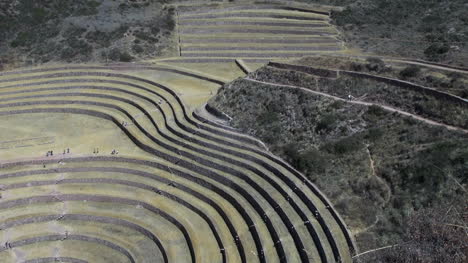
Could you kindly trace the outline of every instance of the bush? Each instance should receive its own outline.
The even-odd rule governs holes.
[[[68,47],[66,48],[65,48],[61,51],[60,58],[63,60],[67,61],[74,57],[76,54],[72,48]]]
[[[327,132],[331,130],[335,127],[335,123],[337,122],[338,118],[336,114],[325,114],[320,120],[317,124],[315,130],[318,133],[323,132],[321,131]]]
[[[137,53],[142,53],[144,50],[142,46],[137,44],[135,44],[134,46],[133,44],[132,50]]]
[[[421,70],[420,67],[419,67],[415,65],[412,65],[408,66],[400,71],[399,76],[404,79],[412,78],[418,76]]]
[[[387,113],[383,108],[377,105],[372,105],[370,106],[369,106],[367,111],[366,114],[367,115],[371,117],[380,117],[386,115]]]
[[[381,72],[384,70],[385,66],[385,64],[383,60],[379,58],[371,57],[366,59],[367,62],[366,67],[369,71],[380,72]]]
[[[385,133],[383,129],[381,128],[372,128],[368,130],[366,135],[365,138],[369,140],[374,142],[375,141],[381,138],[384,134]]]
[[[297,168],[302,171],[304,171],[307,173],[311,172],[321,173],[325,172],[326,169],[328,165],[328,161],[324,154],[316,149],[312,148],[313,149],[309,149],[301,154],[297,164]]]
[[[17,36],[15,40],[14,40],[10,43],[11,47],[23,47],[29,45],[32,41],[32,35],[28,32],[19,32]]]
[[[68,38],[77,37],[79,38],[83,33],[87,31],[85,28],[83,28],[76,26],[70,26],[69,28],[64,31],[62,35],[64,38]]]
[[[126,51],[122,52],[116,48],[113,48],[109,53],[109,59],[110,59],[114,61],[129,62],[133,60],[135,58],[132,56],[127,52]]]
[[[291,143],[282,147],[283,154],[286,156],[286,160],[297,169],[306,173],[314,172],[319,173],[323,173],[327,167],[328,163],[328,159],[326,158],[325,154],[314,148],[307,149],[307,150],[301,153],[299,152],[299,148],[297,144]]]
[[[449,51],[450,47],[447,44],[443,43],[432,43],[428,48],[424,50],[424,53],[427,58],[431,60],[436,60],[440,58],[442,56]]]
[[[343,26],[347,24],[354,24],[359,26],[363,23],[356,13],[355,10],[348,7],[342,11],[332,11],[331,16],[331,18],[335,21],[338,26]]]
[[[351,62],[350,66],[351,70],[355,71],[359,71],[358,72],[363,70],[363,65],[360,63],[355,62]]]
[[[132,56],[127,52],[123,52],[121,53],[120,54],[119,60],[122,62],[129,62],[133,60],[135,58]]]
[[[339,140],[333,143],[331,143],[324,145],[324,149],[330,153],[342,155],[348,153],[353,152],[361,148],[362,144],[361,142],[361,138],[358,136],[350,136],[352,137],[347,137]]]
[[[110,50],[108,54],[108,58],[111,60],[116,61],[120,59],[120,51],[118,49],[114,48],[115,49]]]
[[[279,121],[279,117],[277,113],[272,111],[265,111],[257,117],[257,122],[263,125],[268,124],[266,125],[271,124],[276,122]]]

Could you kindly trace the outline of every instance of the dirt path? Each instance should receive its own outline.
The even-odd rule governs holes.
[[[363,252],[352,257],[354,259],[363,255],[377,251],[385,249],[392,248],[400,245],[398,244],[394,244],[396,245],[392,245],[381,247],[374,249]]]
[[[369,106],[376,105],[388,111],[398,113],[402,115],[411,117],[415,119],[431,125],[444,127],[450,130],[460,131],[464,133],[468,134],[468,130],[453,126],[441,123],[407,112],[394,108],[380,104],[367,102],[356,100],[348,100],[338,97],[325,93],[312,90],[304,87],[289,85],[280,84],[268,82],[261,81],[253,79],[247,77],[243,79],[250,81],[267,85],[292,88],[299,89],[313,94],[318,95],[345,102],[355,104]]]
[[[463,73],[466,74],[468,73],[468,69],[460,68],[454,68],[449,65],[438,64],[426,63],[423,61],[418,61],[412,60],[405,58],[393,57],[389,56],[367,55],[361,55],[339,54],[334,54],[334,56],[343,57],[353,57],[357,58],[366,59],[372,57],[377,57],[386,61],[400,63],[417,65],[430,68],[443,70],[453,72]]]
[[[392,193],[391,189],[387,182],[382,178],[377,176],[377,174],[375,170],[375,163],[371,153],[369,149],[369,145],[367,143],[366,146],[366,151],[368,155],[370,164],[371,172],[371,176],[374,177],[381,183],[385,186],[387,194],[386,198],[383,200],[385,201],[383,205],[384,206],[386,206],[390,200]]]
[[[418,65],[431,68],[443,70],[452,72],[465,73],[465,74],[468,73],[468,71],[466,70],[453,68],[447,67],[440,65],[435,65],[421,62],[408,60],[400,59],[387,59],[388,61],[399,62],[405,63],[408,64]]]

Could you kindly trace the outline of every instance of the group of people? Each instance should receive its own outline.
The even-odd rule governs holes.
[[[46,153],[46,157],[53,156],[53,150],[51,150]],[[68,154],[70,153],[70,149],[68,148],[63,150],[63,155]],[[99,148],[94,148],[93,150],[93,154],[98,154],[99,152]],[[113,149],[111,153],[113,155],[117,155],[119,152],[117,150]]]
[[[53,156],[53,150],[51,150],[46,153],[46,157]],[[63,155],[68,154],[70,153],[70,149],[68,148],[63,150]]]

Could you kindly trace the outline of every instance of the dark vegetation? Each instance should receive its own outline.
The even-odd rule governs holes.
[[[332,79],[322,78],[316,80],[313,76],[294,71],[280,70],[268,67],[265,67],[255,72],[254,77],[259,80],[265,81],[299,86],[322,92],[346,99],[351,95],[358,100],[385,105],[443,123],[468,129],[468,106],[439,98],[433,95],[394,86],[374,80],[364,79],[348,76],[342,76],[337,79]],[[368,64],[372,71],[378,71],[378,63],[371,62]],[[405,75],[414,74],[411,69],[409,74],[404,68]]]
[[[343,28],[345,40],[367,52],[373,52],[377,54],[404,57],[420,58],[428,60],[467,66],[468,56],[468,19],[466,15],[468,11],[468,6],[465,0],[363,0],[359,1],[338,1],[346,8],[341,12],[333,12],[332,17],[337,25]]]
[[[359,72],[391,78],[399,79],[411,82],[423,86],[432,88],[458,96],[463,98],[468,99],[468,76],[465,74],[444,71],[432,68],[423,67],[416,65],[407,64],[403,65],[387,62],[375,57],[370,57],[364,60],[344,57],[336,57],[319,56],[315,57],[305,57],[293,63],[319,68],[326,68],[343,70]]]
[[[19,65],[45,63],[50,61],[77,62],[97,61],[101,62],[118,61],[130,61],[136,58],[167,54],[171,54],[175,48],[172,32],[175,26],[174,15],[174,9],[165,6],[165,1],[150,0],[138,1],[114,0],[97,1],[93,0],[76,1],[66,0],[20,0],[16,1],[1,1],[0,6],[0,57],[3,65]]]
[[[427,217],[427,211],[450,205],[464,208],[466,204],[466,186],[468,182],[468,135],[425,124],[410,118],[388,112],[377,106],[359,106],[318,96],[300,90],[259,84],[244,80],[236,80],[220,90],[218,95],[209,104],[233,117],[231,125],[263,140],[272,152],[280,156],[304,173],[330,198],[354,233],[361,251],[394,244],[406,244],[398,248],[383,250],[362,258],[362,262],[465,262],[467,249],[456,244],[466,234],[462,228],[447,229],[438,227],[435,222],[453,222],[435,217]],[[315,78],[284,71],[288,73],[270,72],[269,79],[275,82],[303,81],[306,87],[315,85]],[[353,80],[341,79],[334,82],[330,79],[326,85],[343,88],[348,84],[368,90],[376,84],[365,81],[353,84]],[[263,68],[251,76],[266,75],[270,68]],[[451,259],[439,261],[425,261],[426,257],[437,259]],[[447,239],[447,243],[437,241],[434,236]],[[418,214],[426,212],[426,218]],[[371,255],[378,255],[377,260]],[[398,260],[407,256],[406,260]]]

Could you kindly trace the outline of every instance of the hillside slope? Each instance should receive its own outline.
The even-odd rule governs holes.
[[[332,16],[335,23],[340,27],[349,46],[358,48],[365,52],[388,56],[417,58],[465,66],[468,66],[468,20],[466,15],[468,11],[468,6],[465,0],[396,0],[392,1],[382,0],[362,0],[360,1],[340,1],[346,8],[341,12],[335,12]]]
[[[87,62],[130,61],[136,58],[140,59],[149,57],[173,55],[177,49],[173,31],[175,26],[174,15],[174,8],[170,8],[165,5],[166,1],[145,0],[141,1],[114,1],[110,0],[98,1],[91,0],[81,1],[46,0],[40,1],[26,0],[2,1],[0,7],[0,66],[6,67],[42,64],[48,62]]]
[[[239,79],[223,87],[215,98],[210,101],[210,105],[232,117],[231,125],[264,141],[272,152],[279,155],[308,176],[332,201],[351,229],[357,240],[359,249],[363,251],[406,241],[406,224],[415,211],[448,205],[462,208],[467,197],[468,133],[448,130],[442,126],[436,126],[391,112],[378,106],[358,105],[360,99],[384,105],[390,105],[392,94],[399,94],[399,88],[387,85],[387,101],[384,96],[375,101],[371,90],[378,89],[375,82],[364,80],[353,80],[345,76],[334,79],[323,79],[296,71],[280,70],[270,67],[265,67],[248,75],[248,79]],[[400,100],[400,105],[392,106],[398,108],[415,102]],[[336,93],[333,98],[321,95],[315,92]],[[416,100],[424,100],[425,94],[412,94]],[[350,92],[357,97],[348,102],[346,92]],[[355,92],[360,90],[370,92],[358,97]],[[456,119],[459,113],[455,109],[450,119]],[[306,87],[301,90],[297,86]]]

